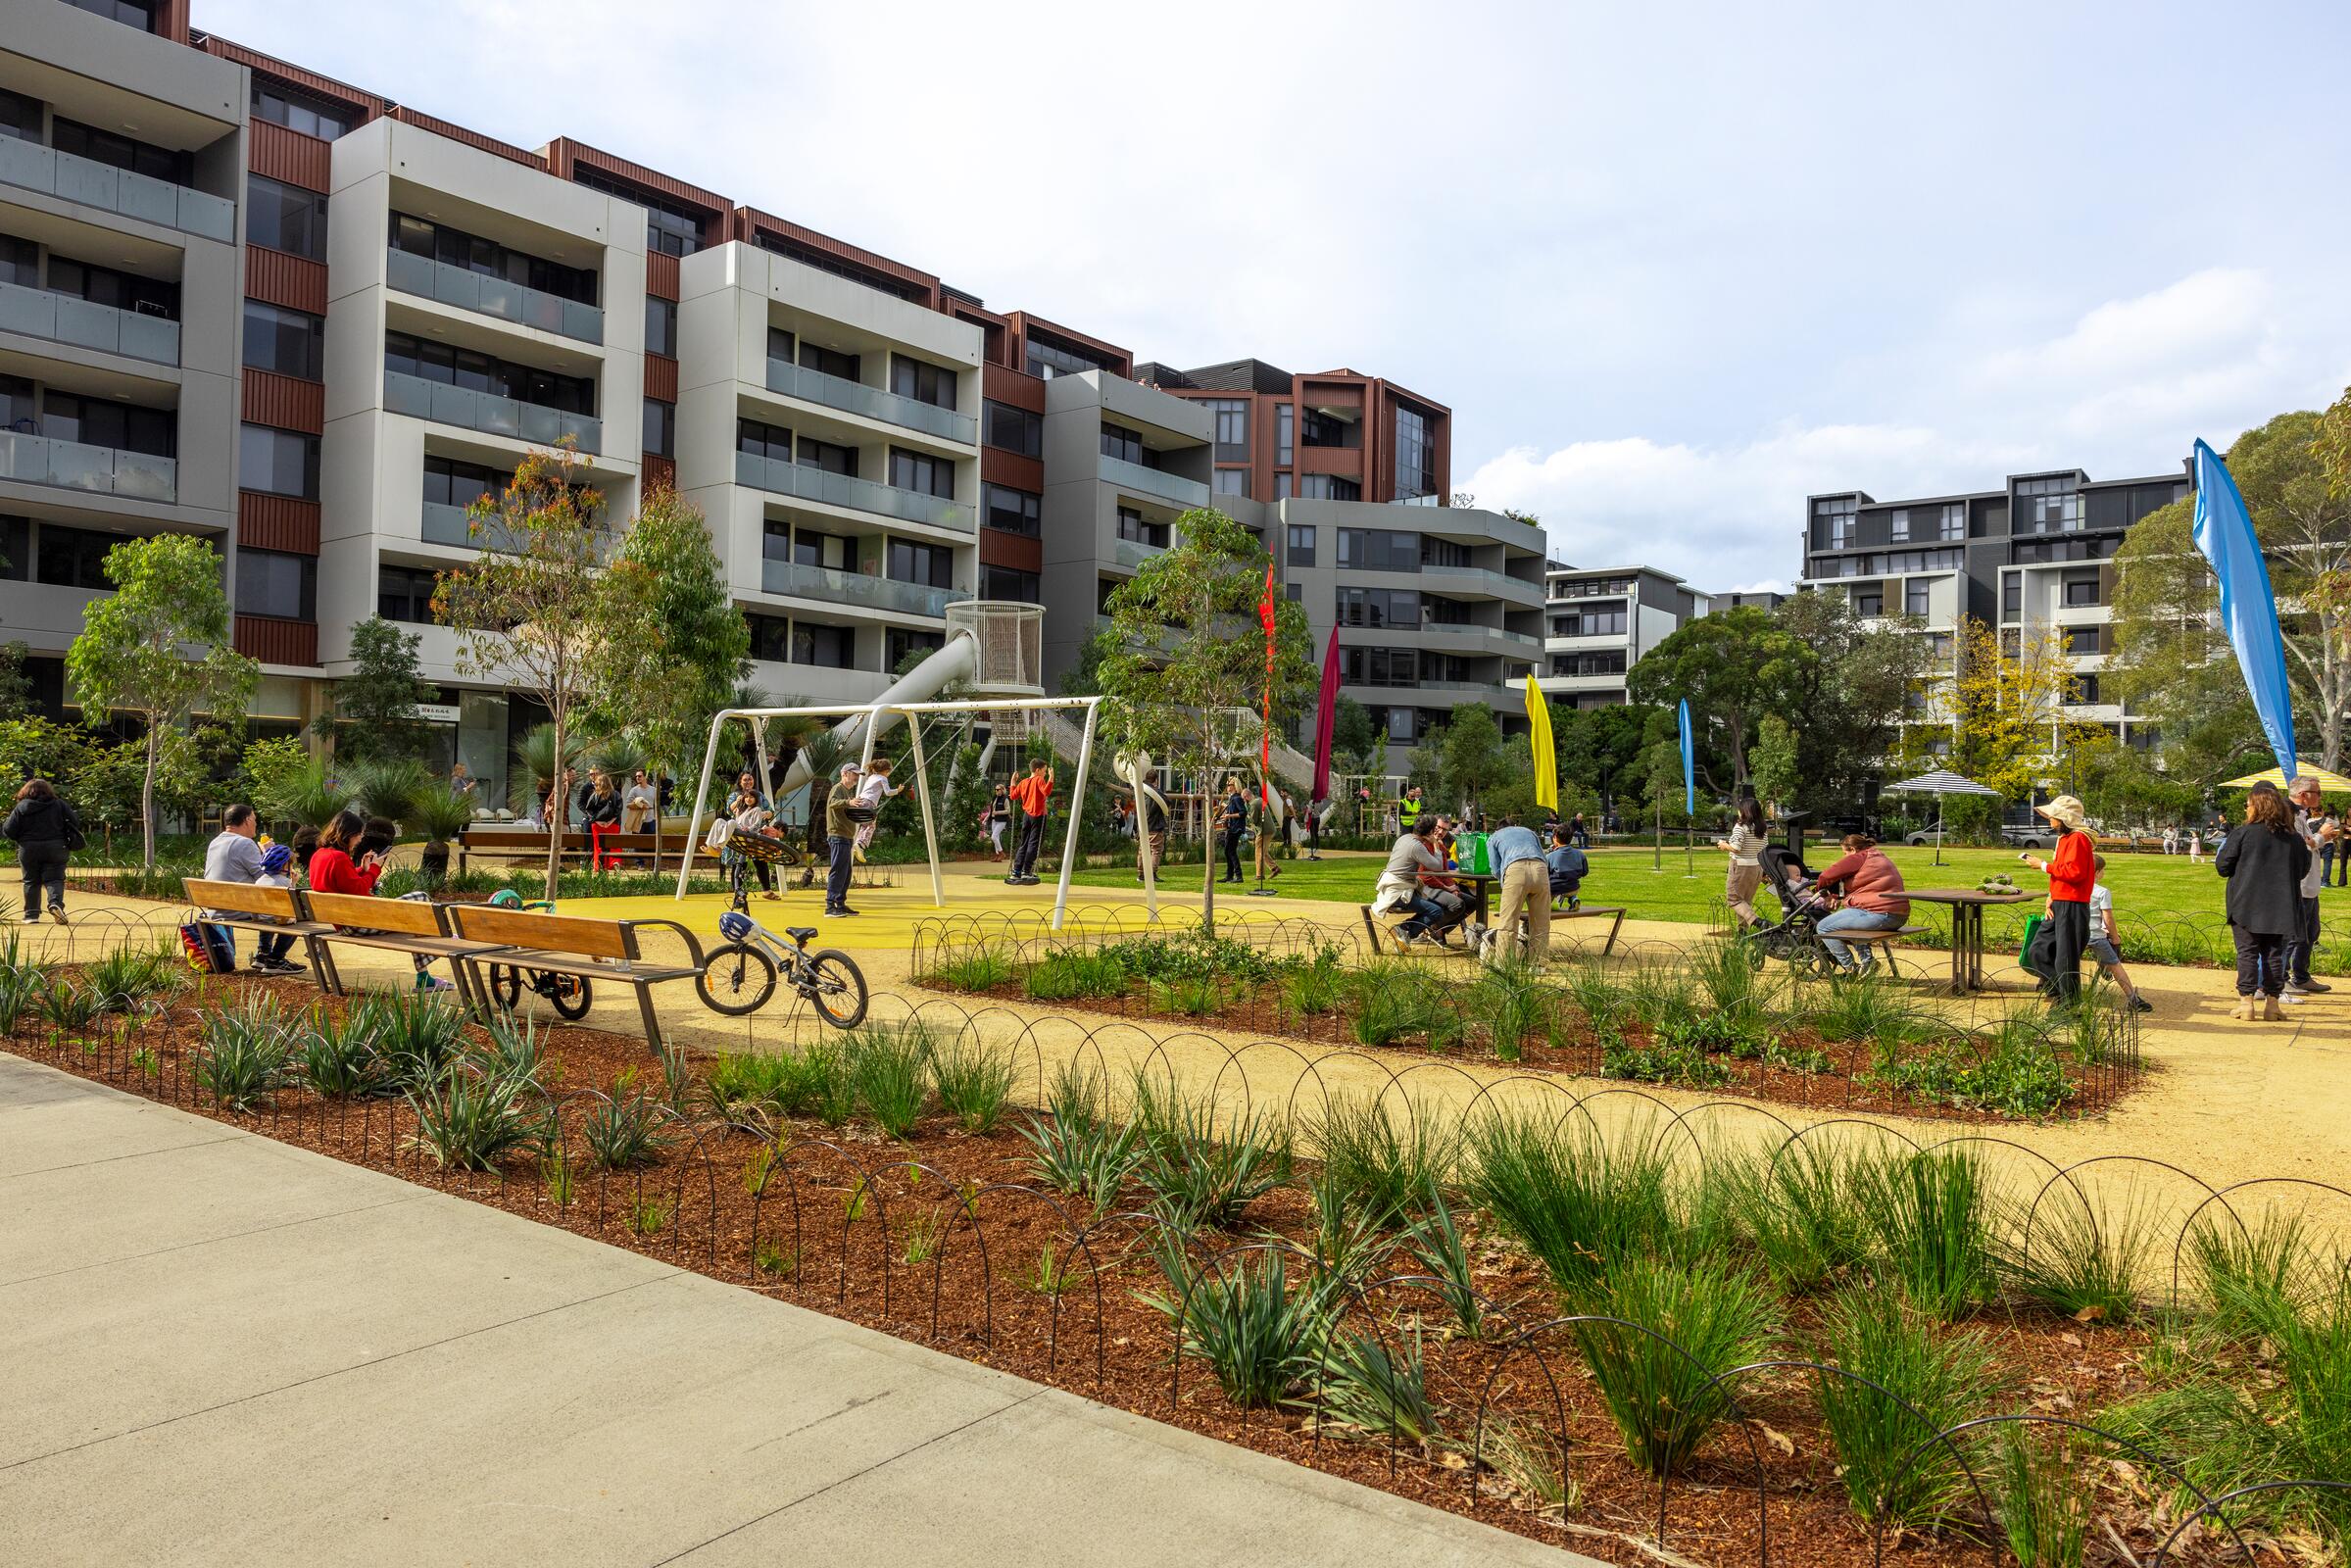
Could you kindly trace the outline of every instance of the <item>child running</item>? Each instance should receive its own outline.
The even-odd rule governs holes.
[[[2132,1010],[2146,1013],[2155,1009],[2138,992],[2122,960],[2116,941],[2117,930],[2111,891],[2101,881],[2093,883],[2089,903],[2090,933],[2087,950],[2118,988]],[[2093,872],[2102,877],[2107,865],[2106,857],[2097,854],[2093,858]]]

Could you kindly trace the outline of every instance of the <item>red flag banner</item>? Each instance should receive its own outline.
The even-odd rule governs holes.
[[[1339,695],[1341,672],[1341,653],[1338,628],[1335,624],[1326,648],[1318,705],[1313,780],[1310,792],[1309,810],[1316,810],[1330,798],[1336,702]]]
[[[1265,639],[1265,676],[1261,704],[1261,745],[1260,779],[1261,801],[1269,809],[1272,803],[1270,779],[1270,702],[1275,670],[1275,634],[1277,622],[1276,603],[1274,595],[1274,564],[1269,560],[1259,608],[1259,616]]]

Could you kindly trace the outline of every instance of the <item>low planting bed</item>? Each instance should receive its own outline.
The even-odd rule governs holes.
[[[1871,977],[1803,982],[1777,965],[1757,969],[1746,949],[1712,939],[1688,955],[1667,951],[1618,960],[1577,955],[1546,973],[1355,956],[1352,941],[1291,929],[1236,924],[1237,935],[1110,934],[1024,940],[985,925],[930,932],[915,954],[914,982],[940,992],[1378,1050],[1480,1057],[1533,1069],[1726,1093],[1789,1103],[1946,1117],[2030,1119],[2100,1111],[2136,1084],[2141,1068],[2134,1018],[2095,989],[2082,1006],[2057,1013],[2026,998],[1983,1024],[1963,1027],[1923,1004],[1901,981]]]
[[[2292,1484],[2351,1476],[2351,1276],[2311,1216],[2124,1161],[2043,1172],[1999,1143],[1967,1136],[1922,1150],[1887,1132],[1834,1124],[1791,1139],[1704,1139],[1687,1122],[1602,1129],[1592,1116],[1504,1105],[1449,1125],[1396,1094],[1294,1103],[1290,1116],[1189,1097],[1164,1072],[1124,1078],[1068,1061],[1033,1074],[1010,1050],[917,1022],[820,1039],[773,1055],[648,1059],[640,1043],[593,1031],[469,1020],[438,1001],[402,995],[320,1001],[299,984],[247,977],[191,982],[169,956],[131,954],[59,972],[0,961],[0,1041],[32,1058],[1031,1377],[1616,1562],[1851,1564],[1881,1542],[1913,1563],[2140,1561],[2220,1563],[2260,1543],[2264,1561],[2325,1563],[2351,1525],[2351,1493]]]

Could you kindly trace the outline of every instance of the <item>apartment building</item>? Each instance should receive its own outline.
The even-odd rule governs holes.
[[[1553,560],[1545,567],[1543,668],[1538,682],[1553,702],[1572,708],[1601,708],[1627,702],[1629,672],[1644,654],[1692,618],[1708,613],[1714,601],[1676,575],[1648,565],[1583,569]]]
[[[1199,405],[1213,415],[1214,467],[1211,487],[1218,496],[1279,502],[1290,498],[1442,506],[1450,494],[1450,410],[1385,380],[1347,369],[1296,375],[1250,357],[1186,370],[1151,362],[1134,368],[1137,380]]]
[[[1899,614],[1918,618],[1920,636],[1930,639],[1938,679],[1957,675],[1959,623],[1968,616],[1998,628],[2015,644],[2054,626],[2081,684],[2081,703],[2070,711],[2075,719],[2102,724],[2124,742],[2144,745],[2152,738],[2142,722],[2100,690],[2100,675],[2111,645],[2114,569],[2110,560],[2131,523],[2190,492],[2183,474],[2095,481],[2079,468],[2010,475],[2001,489],[1881,503],[1860,491],[1809,496],[1799,587],[1847,595],[1854,613],[1866,619]],[[1929,708],[1920,722],[1936,723]]]

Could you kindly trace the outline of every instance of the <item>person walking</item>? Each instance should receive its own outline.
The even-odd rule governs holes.
[[[1003,783],[994,788],[989,808],[982,817],[992,843],[993,858],[1000,861],[1006,858],[1005,837],[1011,818],[1011,802],[1008,790]]]
[[[857,803],[857,782],[859,771],[857,763],[843,763],[841,776],[829,796],[826,810],[826,827],[829,857],[824,913],[830,916],[851,916],[858,913],[845,902],[852,879],[858,823],[852,808]]]
[[[68,923],[64,899],[65,875],[73,849],[79,847],[81,832],[77,816],[58,795],[49,780],[37,776],[26,780],[19,789],[4,823],[0,823],[0,835],[17,845],[23,882],[22,910],[24,923],[38,924],[44,907],[57,924]]]
[[[2049,857],[2036,859],[2029,851],[2020,855],[2020,860],[2049,875],[2050,890],[2045,906],[2045,917],[2050,923],[2053,953],[2051,973],[2046,977],[2048,990],[2059,1005],[2070,1005],[2081,997],[2081,962],[2090,944],[2090,906],[2096,879],[2094,851],[2080,801],[2071,795],[2060,795],[2034,808],[2059,834],[2057,846]]]
[[[2300,885],[2309,868],[2310,850],[2295,825],[2290,805],[2267,781],[2255,784],[2248,793],[2243,822],[2231,830],[2214,859],[2216,872],[2227,881],[2226,909],[2236,951],[2238,1004],[2231,1015],[2239,1019],[2277,1021],[2285,1017],[2279,1003],[2285,986],[2284,950],[2288,938],[2301,929]]]
[[[2322,830],[2325,809],[2318,780],[2309,776],[2298,776],[2290,785],[2287,799],[2294,808],[2295,828],[2311,851],[2311,862],[2297,886],[2301,903],[2299,926],[2287,943],[2285,998],[2296,999],[2332,990],[2330,986],[2314,978],[2311,971],[2321,930],[2320,895],[2325,885],[2326,867],[2325,853],[2332,847],[2327,835],[2332,831],[2330,825]]]
[[[1228,776],[1224,783],[1224,796],[1220,818],[1220,836],[1225,871],[1219,882],[1237,885],[1245,880],[1239,858],[1240,847],[1248,822],[1248,807],[1237,776]]]
[[[1842,971],[1867,974],[1875,964],[1874,953],[1866,946],[1857,961],[1851,946],[1835,938],[1835,931],[1897,931],[1908,918],[1910,906],[1899,870],[1868,834],[1847,834],[1841,844],[1846,853],[1823,871],[1814,886],[1818,892],[1841,894],[1841,906],[1817,923],[1816,929],[1830,957]]]
[[[1751,794],[1739,801],[1729,837],[1717,840],[1717,847],[1729,855],[1725,888],[1726,905],[1743,929],[1758,922],[1751,901],[1763,877],[1759,855],[1765,843],[1766,826],[1760,803]]]
[[[1499,963],[1506,954],[1521,950],[1520,921],[1525,921],[1524,953],[1528,962],[1538,970],[1547,963],[1551,907],[1549,869],[1541,840],[1533,829],[1513,821],[1493,832],[1487,843],[1492,868],[1499,883],[1500,897],[1495,925],[1484,956],[1490,963]]]
[[[2204,841],[2204,831],[2201,823],[2191,827],[2186,836],[2186,852],[2191,864],[2200,864],[2203,858]]]
[[[271,871],[269,855],[259,844],[260,822],[251,805],[233,804],[223,808],[220,831],[207,846],[203,876],[208,881],[246,885],[290,886],[290,879],[282,880],[292,855],[273,845],[270,852],[279,852],[276,871]],[[283,956],[295,941],[292,933],[261,935],[250,968],[259,973],[294,973],[301,971]],[[231,927],[216,926],[217,933],[233,960],[235,935]]]
[[[1028,776],[1016,782],[1007,793],[1020,811],[1019,833],[1011,873],[1006,879],[1007,885],[1037,885],[1039,879],[1033,872],[1040,851],[1054,786],[1054,773],[1049,762],[1042,759],[1032,760]]]

